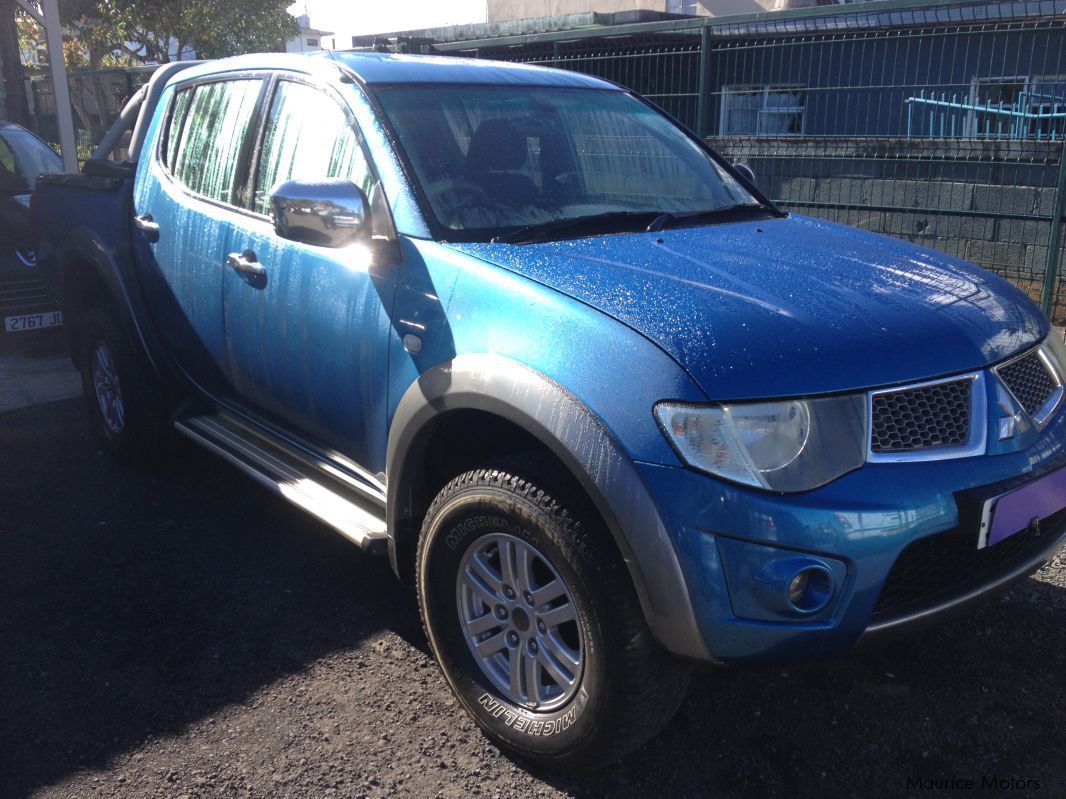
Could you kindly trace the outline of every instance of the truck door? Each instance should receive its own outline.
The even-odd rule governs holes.
[[[247,162],[252,148],[257,108],[265,94],[266,79],[255,77],[179,84],[175,92],[163,96],[154,132],[147,140],[134,189],[134,243],[149,304],[161,334],[189,377],[211,393],[228,393],[225,377],[227,352],[222,301],[222,283],[231,233],[245,220]]]
[[[384,472],[388,347],[391,330],[389,316],[395,271],[390,264],[371,263],[363,246],[333,248],[283,239],[276,235],[269,213],[271,189],[283,181],[346,177],[369,194],[376,182],[354,119],[340,97],[323,87],[287,78],[278,80],[266,105],[260,144],[251,168],[250,212],[229,242],[232,255],[257,264],[255,277],[236,267],[224,271],[223,288],[228,378],[242,401],[313,443],[327,444],[373,474]]]

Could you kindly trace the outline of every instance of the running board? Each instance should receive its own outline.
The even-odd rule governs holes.
[[[327,524],[366,551],[376,553],[386,552],[385,495],[381,489],[264,431],[255,428],[226,412],[178,419],[174,426],[180,433],[233,464],[255,480]]]

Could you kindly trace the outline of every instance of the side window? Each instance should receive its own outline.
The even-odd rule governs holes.
[[[63,172],[62,161],[48,146],[26,131],[8,128],[0,137],[0,192],[9,191],[16,193],[30,192],[35,188],[38,174]]]
[[[801,135],[804,131],[804,119],[806,99],[806,87],[800,86],[724,86],[722,97],[723,108],[720,123],[720,135],[750,134],[761,135]]]
[[[10,191],[15,192],[25,190],[25,182],[16,162],[13,150],[4,139],[0,138],[0,192]]]
[[[238,164],[248,133],[255,106],[262,84],[261,80],[243,79],[199,85],[194,89],[176,145],[168,143],[172,172],[176,179],[193,191],[208,198],[234,205],[239,204],[239,187],[235,183]]]
[[[164,162],[167,167],[173,170],[184,124],[194,89],[189,88],[177,91],[165,135],[166,136],[163,148]]]
[[[254,210],[268,215],[270,190],[280,182],[293,179],[347,178],[369,193],[373,178],[360,146],[358,134],[341,106],[326,94],[308,85],[289,81],[280,81],[277,86],[270,108],[255,183]]]

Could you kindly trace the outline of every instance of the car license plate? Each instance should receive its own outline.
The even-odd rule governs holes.
[[[978,548],[990,546],[1030,527],[1034,520],[1042,520],[1066,508],[1066,467],[1031,482],[1019,488],[986,501],[982,513]]]
[[[5,332],[8,333],[60,326],[63,322],[62,311],[52,311],[44,313],[10,316],[5,318]]]

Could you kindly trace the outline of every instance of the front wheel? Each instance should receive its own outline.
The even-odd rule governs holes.
[[[418,550],[418,589],[424,624],[431,647],[454,693],[491,740],[520,756],[553,766],[587,768],[607,764],[649,739],[670,720],[685,694],[689,669],[659,647],[650,634],[622,559],[593,513],[560,502],[519,469],[479,469],[456,478],[440,492],[426,515]]]

